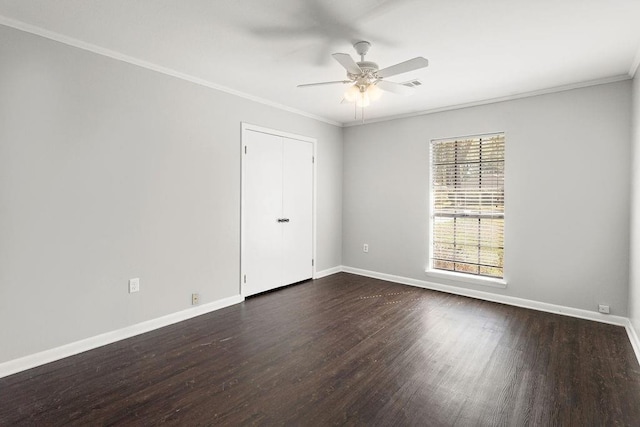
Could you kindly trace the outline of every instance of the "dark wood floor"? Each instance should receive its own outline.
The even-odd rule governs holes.
[[[0,425],[152,425],[168,422],[181,425],[239,424],[336,425],[640,425],[640,370],[624,328],[471,299],[342,273],[252,298],[241,304],[21,373],[0,380]]]

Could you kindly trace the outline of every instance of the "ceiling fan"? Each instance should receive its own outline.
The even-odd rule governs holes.
[[[389,77],[427,67],[429,63],[426,58],[418,57],[381,69],[373,62],[364,60],[371,45],[368,41],[359,41],[353,45],[360,58],[360,62],[355,62],[349,54],[343,53],[332,53],[333,58],[346,69],[348,79],[344,80],[321,82],[317,83],[301,84],[297,87],[305,87],[335,84],[352,84],[345,93],[343,102],[355,102],[357,107],[367,107],[370,102],[379,98],[382,90],[408,96],[415,91],[412,86],[384,80]]]

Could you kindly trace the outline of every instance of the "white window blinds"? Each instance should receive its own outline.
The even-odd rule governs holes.
[[[432,247],[430,253],[430,268],[498,278],[503,278],[504,239],[504,154],[505,140],[504,133],[479,137],[468,137],[452,140],[435,140],[431,142],[431,195]]]

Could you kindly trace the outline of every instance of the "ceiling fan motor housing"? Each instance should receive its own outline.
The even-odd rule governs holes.
[[[373,62],[367,61],[361,61],[356,63],[360,68],[363,72],[361,74],[357,74],[347,73],[347,74],[350,79],[355,81],[361,79],[374,80],[378,79],[377,72],[379,68],[377,64]]]
[[[359,85],[371,83],[378,78],[377,76],[377,72],[379,68],[377,64],[373,62],[364,60],[364,56],[367,54],[371,44],[367,41],[359,41],[353,45],[356,51],[361,58],[361,61],[356,63],[363,72],[360,74],[356,74],[348,73],[348,77],[352,80],[356,81]]]
[[[358,66],[361,68],[364,73],[370,73],[377,72],[379,68],[377,64],[373,62],[369,61],[360,61],[362,62],[357,62]]]

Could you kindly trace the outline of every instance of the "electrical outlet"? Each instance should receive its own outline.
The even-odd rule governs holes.
[[[610,312],[610,307],[607,305],[599,304],[598,306],[598,310],[600,313],[609,314]]]
[[[192,305],[198,305],[199,303],[199,298],[200,298],[198,293],[193,293],[192,296]]]
[[[365,243],[364,245],[363,243],[363,252],[368,253],[369,251],[369,245]]]
[[[134,278],[129,280],[129,293],[134,293],[139,292],[140,288],[140,279],[138,278]]]

